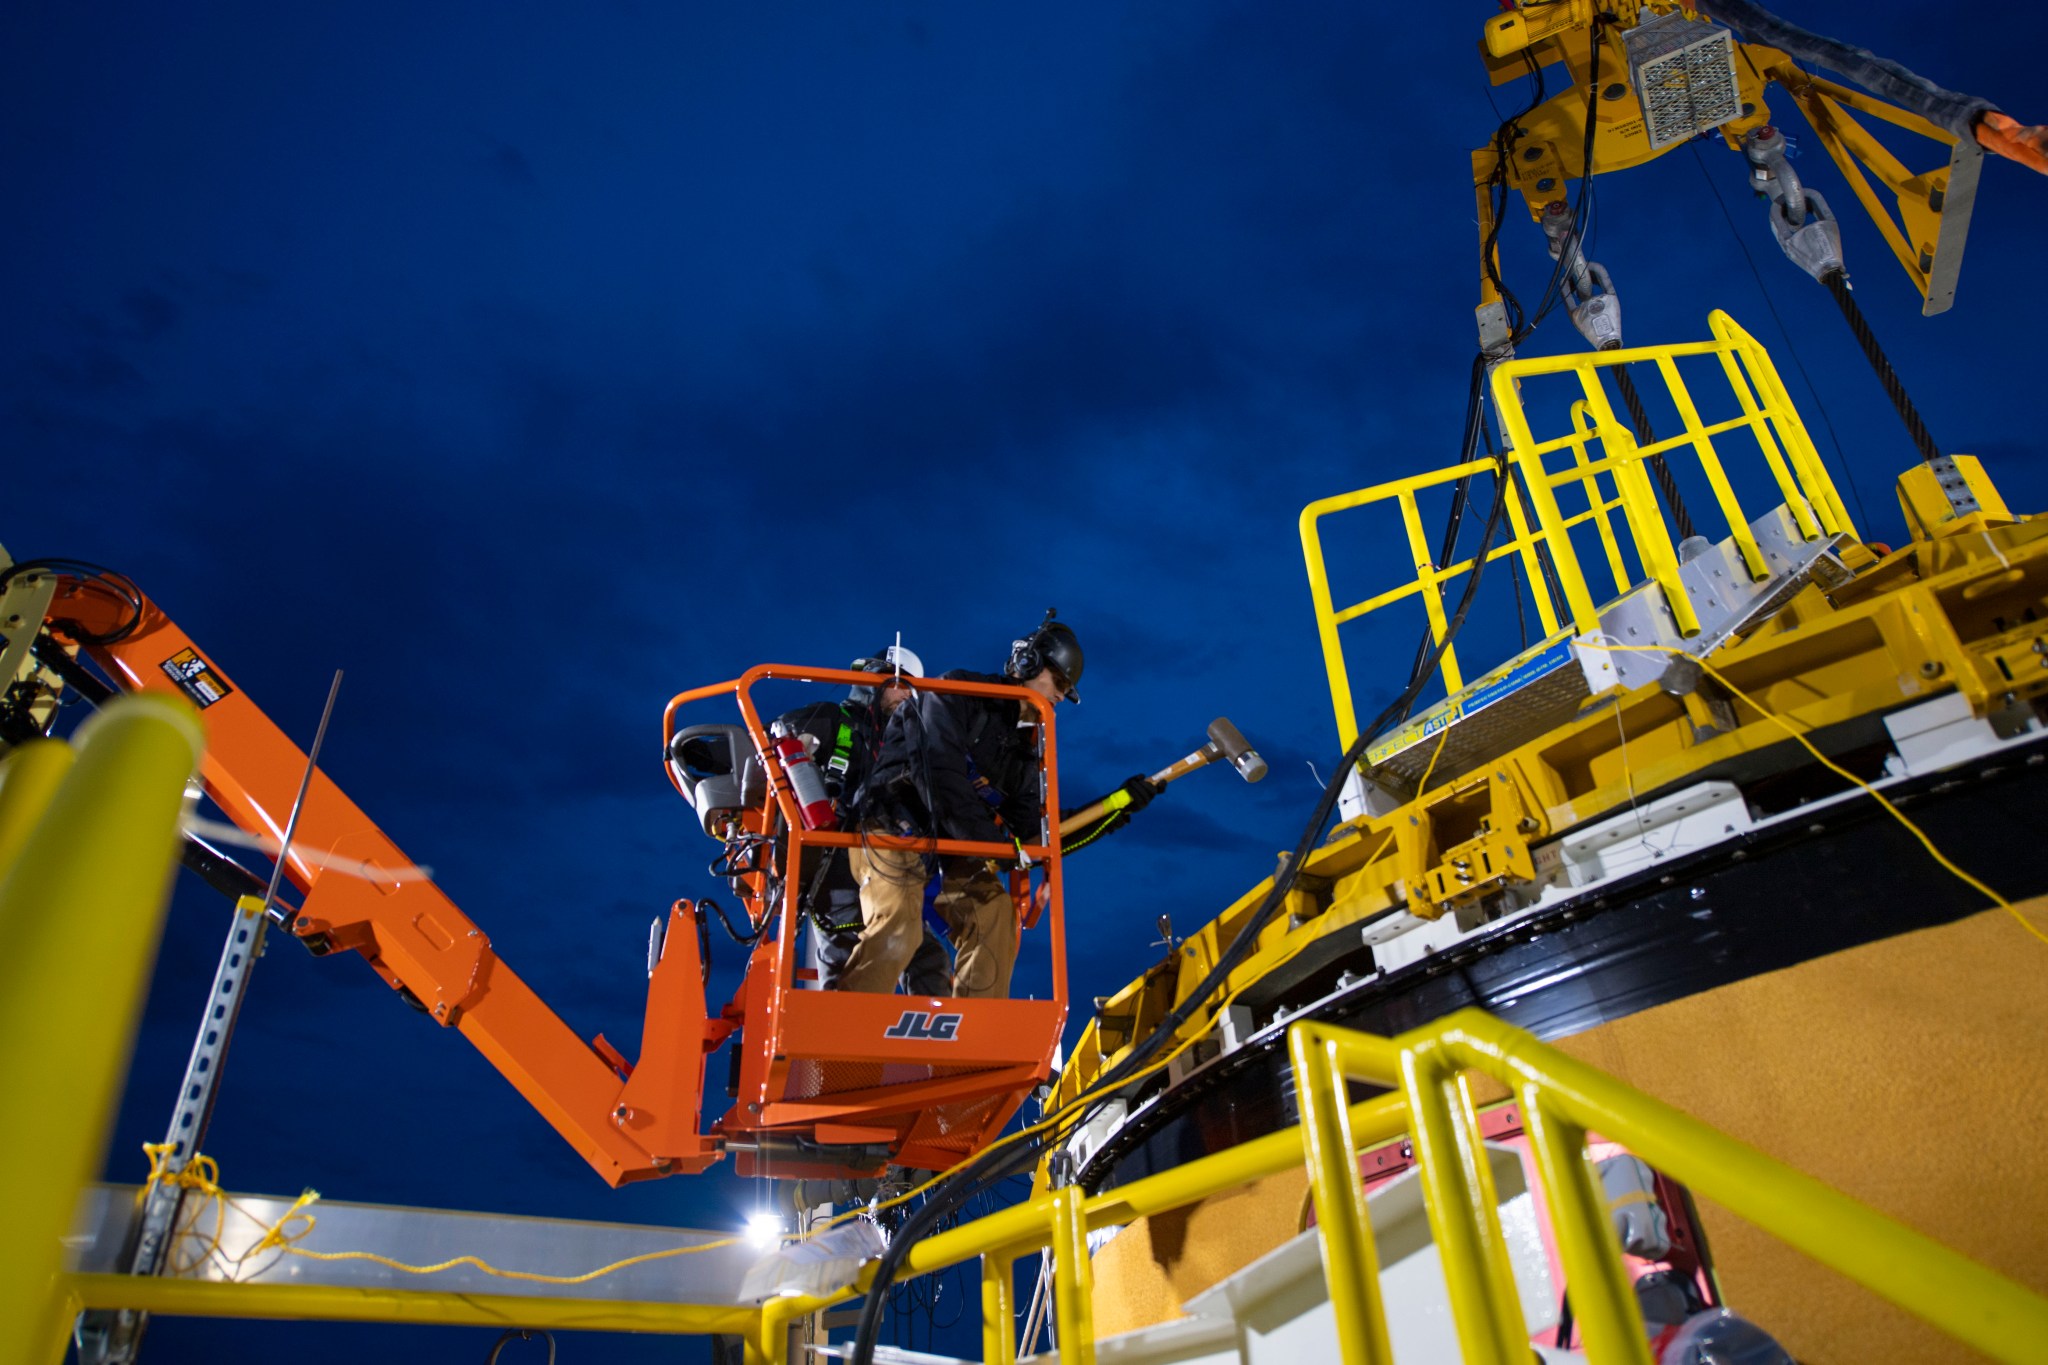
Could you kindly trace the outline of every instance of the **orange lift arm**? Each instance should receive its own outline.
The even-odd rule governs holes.
[[[488,937],[430,880],[375,873],[411,865],[397,845],[323,773],[314,772],[285,871],[304,898],[286,926],[316,954],[357,951],[388,984],[412,998],[440,1025],[457,1028],[611,1185],[709,1166],[718,1148],[698,1134],[704,1049],[709,1041],[692,936],[650,989],[649,1044],[664,1053],[670,1084],[635,1086],[637,1125],[627,1125],[622,1097],[632,1069],[581,1039],[493,951]],[[158,608],[139,593],[131,600],[101,579],[60,575],[44,617],[49,637],[66,651],[82,650],[125,690],[182,694],[201,707],[208,741],[201,771],[205,792],[239,828],[262,838],[281,839],[308,757]],[[324,869],[320,853],[368,865],[369,877]],[[638,1137],[658,1115],[668,1151],[652,1151]],[[637,1092],[660,1091],[651,1101]]]

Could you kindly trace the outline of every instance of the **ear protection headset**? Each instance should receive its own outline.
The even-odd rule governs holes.
[[[1066,684],[1066,694],[1070,700],[1079,700],[1075,688],[1081,669],[1080,645],[1072,630],[1063,623],[1056,622],[1056,608],[1049,608],[1044,619],[1030,635],[1014,641],[1005,670],[1009,675],[1020,680],[1032,679],[1051,667]]]
[[[1020,680],[1028,680],[1039,675],[1047,665],[1044,649],[1045,637],[1048,628],[1056,617],[1057,608],[1049,608],[1044,619],[1036,629],[1027,636],[1013,641],[1006,669],[1009,675]]]

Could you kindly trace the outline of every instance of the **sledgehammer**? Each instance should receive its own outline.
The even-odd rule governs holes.
[[[1166,768],[1150,775],[1150,782],[1163,786],[1219,758],[1228,759],[1247,782],[1256,783],[1267,774],[1267,764],[1248,744],[1235,726],[1225,718],[1219,717],[1207,727],[1209,743]],[[1059,833],[1063,837],[1099,820],[1109,811],[1109,798],[1103,798],[1060,822]]]

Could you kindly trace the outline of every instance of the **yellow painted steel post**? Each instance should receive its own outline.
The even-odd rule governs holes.
[[[1524,1085],[1519,1094],[1525,1128],[1543,1181],[1574,1314],[1590,1360],[1651,1365],[1646,1332],[1610,1221],[1606,1201],[1584,1154],[1585,1130],[1552,1112],[1540,1085]]]
[[[1317,1218],[1318,1234],[1343,1365],[1380,1365],[1393,1359],[1380,1295],[1379,1270],[1351,1134],[1344,1081],[1333,1044],[1313,1025],[1297,1025],[1289,1031],[1289,1046],[1301,1119],[1301,1136]]]
[[[1770,576],[1743,511],[1709,438],[1702,433],[1703,424],[1677,370],[1675,359],[1669,354],[1658,354],[1656,363],[1669,391],[1746,567],[1754,579],[1761,581]]]
[[[1318,521],[1328,500],[1310,505],[1303,510],[1299,524],[1313,602],[1341,744],[1347,749],[1357,735],[1355,713],[1321,546]]]
[[[2038,1363],[2040,1342],[2048,1341],[2048,1299],[1667,1104],[1641,1093],[1479,1011],[1467,1009],[1432,1024],[1428,1032],[1444,1040],[1460,1061],[1543,1098],[1547,1112],[1624,1146],[1659,1171],[1815,1259],[1848,1276],[1995,1360]],[[1629,1293],[1626,1310],[1636,1311]]]
[[[1743,362],[1743,368],[1754,380],[1781,438],[1804,494],[1815,506],[1825,530],[1858,535],[1829,472],[1766,349],[1724,312],[1715,309],[1710,315],[1710,327],[1717,339],[1732,346]]]
[[[1070,1186],[1055,1194],[1052,1213],[1055,1306],[1058,1326],[1058,1347],[1062,1365],[1094,1365],[1096,1357],[1092,1312],[1093,1274],[1088,1249],[1083,1190]]]
[[[1495,369],[1492,380],[1496,409],[1508,433],[1511,461],[1522,471],[1525,490],[1536,513],[1542,537],[1550,549],[1551,558],[1566,597],[1566,605],[1580,633],[1598,629],[1598,617],[1567,534],[1561,527],[1562,518],[1540,456],[1533,453],[1538,447],[1514,389],[1518,376],[1526,371],[1515,361]]]
[[[1619,421],[1608,400],[1597,369],[1590,358],[1577,375],[1604,448],[1612,457],[1612,469],[1639,560],[1647,577],[1660,584],[1679,633],[1690,636],[1699,633],[1698,618],[1679,577],[1679,562],[1662,507],[1658,501],[1632,430]]]
[[[1515,1343],[1527,1340],[1528,1333],[1517,1284],[1514,1279],[1511,1255],[1499,1216],[1500,1198],[1485,1144],[1469,1074],[1459,1071],[1451,1085],[1449,1095],[1456,1121],[1461,1151],[1471,1187],[1484,1245],[1485,1261],[1491,1285],[1489,1300],[1496,1316],[1496,1328],[1503,1342]]]
[[[1528,580],[1528,590],[1537,608],[1546,638],[1557,632],[1560,625],[1539,557],[1537,537],[1532,535],[1521,504],[1522,494],[1517,492],[1514,466],[1509,465],[1502,469],[1495,469],[1496,476],[1502,483],[1501,491],[1506,500],[1506,509],[1514,539],[1512,548],[1520,554]]]
[[[1587,440],[1593,433],[1587,422],[1587,407],[1583,400],[1573,402],[1570,413],[1574,431],[1571,444],[1575,465],[1579,470],[1615,586],[1614,591],[1617,596],[1627,593],[1632,581],[1622,558],[1609,513],[1613,502],[1605,498],[1600,487],[1598,471],[1586,472],[1589,461],[1586,448]]]
[[[35,740],[11,752],[0,764],[0,876],[4,873],[20,851],[73,762],[74,750],[61,740]]]
[[[1821,532],[1815,517],[1826,513],[1815,508],[1786,461],[1771,428],[1769,409],[1759,403],[1736,358],[1736,344],[1732,339],[1717,353],[1723,373],[1740,406],[1803,539],[1812,540]]]
[[[772,1299],[762,1305],[754,1330],[743,1338],[743,1354],[747,1365],[787,1365],[791,1323],[806,1312],[810,1300],[795,1297]]]
[[[1419,583],[1423,584],[1424,602],[1433,645],[1442,643],[1448,633],[1448,618],[1444,608],[1441,578],[1435,565],[1420,519],[1418,505],[1412,490],[1403,489],[1397,500]],[[1455,692],[1462,687],[1462,677],[1457,666],[1454,647],[1446,646],[1439,666],[1448,692]]]
[[[982,1257],[982,1302],[984,1349],[984,1365],[1014,1365],[1016,1347],[1016,1330],[1014,1296],[1014,1256],[1005,1253],[991,1251]]]
[[[79,729],[76,759],[0,882],[0,1092],[20,1121],[0,1126],[0,1168],[17,1174],[10,1197],[15,1211],[0,1280],[0,1361],[40,1360],[65,1324],[53,1290],[79,1191],[96,1177],[161,928],[187,782],[196,768],[205,741],[197,714],[181,701],[152,695],[119,698]]]
[[[1413,1141],[1425,1204],[1443,1270],[1451,1313],[1467,1365],[1522,1365],[1529,1353],[1526,1333],[1502,1334],[1504,1314],[1496,1304],[1485,1221],[1498,1219],[1495,1209],[1478,1207],[1481,1196],[1465,1164],[1466,1156],[1453,1106],[1457,1103],[1454,1071],[1438,1046],[1425,1043],[1422,1047],[1404,1046],[1401,1053],[1402,1081],[1413,1115]],[[1502,1238],[1496,1225],[1490,1238]]]

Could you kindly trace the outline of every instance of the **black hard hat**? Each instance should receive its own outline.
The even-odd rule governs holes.
[[[1047,619],[1028,637],[1014,642],[1006,671],[1020,680],[1028,680],[1049,667],[1063,684],[1063,695],[1071,702],[1079,702],[1077,686],[1084,668],[1084,654],[1075,632],[1066,625],[1053,619],[1053,612],[1048,612]]]

